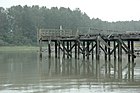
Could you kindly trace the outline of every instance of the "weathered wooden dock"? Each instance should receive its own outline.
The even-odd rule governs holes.
[[[93,30],[97,30],[95,29],[91,29],[91,28],[88,30],[92,30],[94,32],[92,33],[88,33],[84,34],[78,32],[80,32],[79,30],[75,31],[73,31],[69,29],[40,29],[38,32],[37,36],[40,48],[40,58],[42,58],[42,42],[47,42],[48,46],[47,48],[48,48],[47,52],[49,57],[51,57],[52,53],[52,49],[50,48],[54,47],[54,53],[56,58],[60,58],[60,55],[64,57],[62,58],[74,58],[78,59],[82,57],[83,59],[96,59],[96,76],[97,78],[100,77],[100,55],[103,54],[104,54],[105,64],[105,74],[107,73],[111,73],[111,61],[112,57],[110,56],[113,56],[114,62],[114,76],[116,76],[117,74],[118,79],[122,79],[122,69],[123,71],[122,62],[122,57],[123,53],[126,53],[128,57],[128,63],[126,66],[127,69],[128,67],[128,80],[133,80],[134,78],[134,70],[135,64],[134,60],[136,57],[134,54],[134,42],[140,40],[140,35],[136,33],[130,33],[132,34],[126,33],[112,33],[110,30],[109,34],[101,33],[104,31],[96,31],[99,33],[94,33],[95,32]]]

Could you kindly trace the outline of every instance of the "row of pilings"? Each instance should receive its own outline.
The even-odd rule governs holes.
[[[101,69],[103,65],[104,67],[104,73],[107,77],[111,78],[113,73],[113,77],[118,79],[121,80],[123,79],[123,70],[126,69],[127,69],[126,76],[128,80],[134,80],[134,69],[135,65],[134,60],[135,57],[134,52],[134,41],[132,40],[126,40],[124,41],[119,38],[119,39],[110,40],[108,39],[102,39],[99,35],[96,39],[82,40],[78,39],[72,40],[47,40],[47,53],[48,57],[51,57],[53,55],[57,58],[63,57],[64,58],[71,59],[71,58],[87,60],[95,60],[95,74],[96,78],[98,78],[102,77],[101,74]],[[39,41],[40,49],[40,58],[42,58],[42,44],[43,40],[40,39]],[[122,59],[123,55],[127,56],[127,60],[125,60],[125,62],[127,61],[127,64],[123,65],[124,60]],[[103,60],[100,59],[104,59],[104,63]]]

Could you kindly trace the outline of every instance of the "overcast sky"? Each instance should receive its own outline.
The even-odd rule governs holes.
[[[17,5],[23,5],[21,6],[27,5],[31,6],[34,5],[45,6],[49,8],[52,7],[68,7],[72,9],[72,10],[76,8],[80,8],[81,11],[86,13],[90,18],[99,18],[105,21],[123,21],[140,20],[140,0],[0,0],[0,6],[5,8],[9,8],[10,6]]]

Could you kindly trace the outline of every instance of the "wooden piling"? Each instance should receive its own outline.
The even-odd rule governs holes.
[[[122,78],[122,46],[121,42],[117,42],[119,43],[118,48],[118,79],[121,80]]]
[[[133,55],[132,56],[132,82],[134,79],[134,65],[135,67],[134,62],[134,55]],[[135,54],[134,53],[134,43],[135,42],[131,41],[131,50],[132,54]]]
[[[58,58],[60,58],[60,50],[61,44],[60,46],[60,41],[56,41],[58,42]]]
[[[40,38],[39,43],[39,49],[40,47],[39,55],[42,60],[42,40]]]
[[[88,61],[89,59],[89,54],[90,56],[89,49],[90,43],[91,42],[87,41],[87,45],[86,54]]]
[[[83,41],[83,50],[82,51],[83,55],[83,59],[85,59],[85,41]]]
[[[49,40],[48,43],[48,56],[51,57],[51,40]]]
[[[63,51],[64,49],[63,54],[63,58],[65,58],[65,41],[63,41],[62,45],[63,47]]]
[[[131,69],[130,64],[131,66],[130,62],[131,64],[130,58],[131,56],[129,52],[128,54],[128,79],[130,82],[130,78],[131,72],[130,74]],[[128,49],[131,50],[130,47],[130,41],[128,41]]]
[[[96,78],[99,78],[100,76],[100,41],[99,41],[97,36],[96,45]]]
[[[70,45],[68,40],[67,43],[67,51],[66,49],[67,53],[67,58],[69,58],[69,49]]]
[[[73,46],[72,45],[72,41],[69,41],[69,47],[70,45],[68,52],[69,50],[69,57],[73,58],[72,57],[73,54],[72,53]]]
[[[75,60],[77,57],[77,41],[75,41]]]
[[[55,58],[57,58],[57,41],[55,41]]]
[[[109,77],[110,79],[111,71],[111,56],[110,51],[110,47],[108,47],[108,69]],[[110,46],[110,41],[108,41],[108,45]]]
[[[93,61],[94,59],[94,49],[91,50],[92,58]],[[92,40],[92,47],[93,49],[94,44]]]
[[[114,51],[114,78],[116,78],[116,48]],[[115,49],[116,43],[116,42],[115,40],[113,44],[113,45]]]
[[[105,52],[105,75],[107,78],[107,54]],[[107,51],[107,46],[105,46],[105,51]]]
[[[78,42],[78,60],[80,57],[80,42],[78,40],[77,44]]]

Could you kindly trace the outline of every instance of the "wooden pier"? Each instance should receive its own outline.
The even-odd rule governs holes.
[[[69,29],[40,29],[38,32],[37,36],[40,48],[40,58],[42,58],[42,42],[47,42],[48,47],[47,52],[49,57],[51,57],[53,53],[54,54],[56,58],[60,58],[60,56],[63,56],[63,58],[68,58],[68,59],[72,58],[79,59],[83,58],[83,60],[89,60],[94,59],[96,60],[95,69],[96,74],[95,74],[97,78],[100,78],[101,66],[102,62],[100,61],[101,57],[101,55],[104,55],[105,64],[104,62],[105,69],[104,70],[107,77],[111,77],[112,69],[111,70],[112,66],[111,60],[114,60],[113,67],[113,72],[114,78],[117,78],[121,80],[123,76],[122,77],[122,72],[124,68],[127,68],[128,70],[127,75],[127,79],[130,80],[134,80],[134,69],[136,62],[135,64],[134,60],[136,57],[134,54],[134,42],[140,40],[140,35],[138,34],[120,33],[122,34],[117,33],[105,34],[100,31],[97,33],[93,33],[81,34],[79,30],[75,31],[73,31]],[[127,62],[128,62],[125,67],[122,66],[123,62],[122,56],[124,52],[126,56],[127,54]],[[52,46],[54,51],[52,54]],[[89,30],[94,30],[90,28]]]

